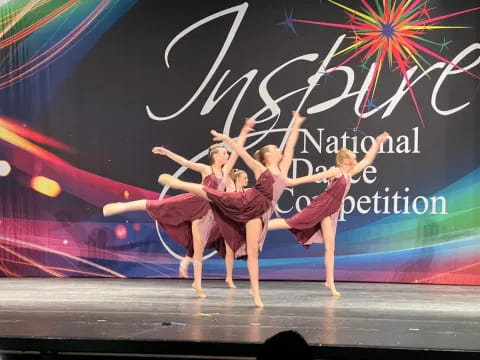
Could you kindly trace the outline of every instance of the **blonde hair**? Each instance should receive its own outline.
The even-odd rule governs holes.
[[[208,156],[209,160],[209,164],[212,165],[214,162],[214,155],[220,151],[220,149],[227,149],[222,145],[215,144],[210,147]]]
[[[247,172],[243,170],[239,169],[232,169],[231,173],[230,171],[230,176],[231,178],[234,182],[235,183],[239,177],[243,174],[247,175]]]
[[[270,149],[273,145],[265,145],[254,153],[254,158],[262,164],[265,165],[265,155]]]
[[[336,165],[338,166],[342,166],[340,165],[344,164],[345,160],[351,160],[352,158],[352,152],[346,148],[342,148],[337,152],[336,159]]]

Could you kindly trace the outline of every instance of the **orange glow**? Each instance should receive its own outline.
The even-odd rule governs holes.
[[[10,172],[11,171],[11,167],[9,163],[7,161],[3,160],[1,160],[0,163],[0,176],[3,177],[7,176]]]
[[[125,189],[124,194],[124,199],[127,200],[129,199],[129,195],[130,195],[127,189],[126,191]]]
[[[3,128],[12,132],[18,136],[33,141],[59,149],[71,152],[75,152],[75,150],[69,146],[46,136],[37,131],[33,130],[10,119],[0,117],[0,128]]]
[[[42,194],[53,198],[58,196],[62,192],[60,185],[55,181],[45,177],[41,176],[33,177],[30,184],[31,188]]]
[[[64,161],[51,153],[38,146],[9,130],[0,125],[0,139],[17,147],[45,159],[58,163],[65,163]]]

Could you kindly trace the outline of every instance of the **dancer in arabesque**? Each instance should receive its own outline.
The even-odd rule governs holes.
[[[372,164],[382,144],[389,138],[389,134],[385,132],[377,137],[374,143],[361,161],[357,162],[355,153],[345,148],[341,148],[336,155],[336,167],[313,175],[297,178],[290,181],[291,186],[315,182],[328,179],[328,185],[324,192],[315,197],[310,205],[289,219],[273,219],[269,221],[268,230],[287,229],[291,231],[299,243],[308,248],[313,243],[324,243],[325,249],[324,261],[326,278],[325,285],[335,297],[341,295],[336,289],[334,281],[334,260],[335,238],[337,223],[343,201],[350,188],[352,177],[361,172],[368,166]]]
[[[276,145],[266,145],[256,152],[254,158],[248,154],[241,144],[237,144],[229,137],[212,130],[215,141],[225,141],[242,159],[255,175],[256,183],[254,187],[243,192],[222,192],[207,186],[181,181],[168,174],[162,174],[159,178],[159,183],[181,190],[190,192],[210,201],[214,216],[222,235],[227,243],[233,250],[236,258],[247,258],[247,263],[251,285],[250,292],[257,307],[264,307],[260,294],[259,281],[258,254],[262,249],[267,230],[267,225],[276,203],[288,183],[287,174],[293,159],[294,150],[299,134],[299,129],[306,118],[293,111],[293,124],[286,145],[284,155]]]
[[[176,241],[187,249],[187,256],[180,262],[179,273],[181,277],[188,277],[188,266],[193,256],[194,270],[194,280],[192,286],[199,297],[206,297],[202,287],[202,276],[203,254],[205,247],[216,248],[226,260],[227,275],[232,272],[234,254],[228,245],[224,245],[222,237],[211,237],[210,233],[214,225],[214,218],[208,201],[193,194],[182,194],[166,198],[154,200],[141,200],[126,202],[111,203],[104,206],[103,212],[106,217],[132,211],[146,211],[152,218],[156,220],[169,237]],[[162,147],[156,147],[152,149],[153,153],[166,156],[180,164],[202,175],[202,186],[208,186],[219,191],[225,190],[226,182],[230,172],[239,156],[234,152],[230,157],[225,147],[217,145],[210,148],[209,155],[210,165],[192,162]],[[240,133],[238,141],[242,147],[250,128],[247,120]],[[231,280],[228,286],[235,287]]]

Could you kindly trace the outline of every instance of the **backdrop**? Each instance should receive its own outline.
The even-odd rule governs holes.
[[[362,157],[378,134],[385,130],[392,136],[372,165],[357,177],[344,203],[336,240],[336,276],[337,280],[469,284],[480,285],[480,144],[479,140],[480,10],[477,0],[451,1],[330,0],[242,1],[70,0],[0,0],[0,273],[5,276],[177,277],[178,259],[185,254],[144,212],[104,219],[100,210],[107,202],[143,199],[175,194],[157,184],[157,176],[164,171],[197,183],[200,176],[150,152],[153,146],[162,145],[194,161],[206,162],[206,150],[212,141],[209,130],[213,128],[236,137],[246,116],[258,119],[256,130],[246,142],[250,152],[268,143],[283,145],[294,108],[308,116],[298,142],[290,176],[308,175],[334,165],[335,151],[346,146]],[[260,260],[262,279],[323,279],[323,246],[302,249],[287,231],[269,233]],[[277,215],[290,218],[326,187],[324,182],[286,190],[278,204]],[[225,274],[223,260],[208,252],[204,268],[206,277],[219,278]],[[236,261],[235,276],[246,277],[246,262]],[[236,167],[246,168],[240,160]]]

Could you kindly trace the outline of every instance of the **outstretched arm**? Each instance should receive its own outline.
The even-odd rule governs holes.
[[[246,118],[244,125],[241,130],[236,142],[240,147],[243,147],[246,141],[246,137],[249,132],[252,131],[255,124],[255,120]],[[228,176],[230,172],[233,168],[239,156],[237,152],[233,151],[230,155],[228,162],[223,166],[222,171],[224,176]]]
[[[301,177],[293,179],[289,178],[287,180],[287,186],[292,187],[297,186],[301,184],[316,182],[326,179],[334,177],[337,177],[341,175],[341,170],[338,168],[334,167],[330,169],[313,175]]]
[[[293,159],[295,147],[299,136],[299,130],[306,118],[302,116],[296,111],[291,111],[294,119],[285,147],[283,154],[282,160],[280,162],[279,166],[282,174],[287,176],[290,167]]]
[[[357,163],[349,173],[350,176],[353,176],[363,171],[366,167],[371,165],[375,159],[382,144],[388,139],[390,135],[386,132],[385,132],[377,136],[376,141],[372,145],[362,160]]]
[[[200,173],[204,176],[208,175],[210,171],[209,167],[203,164],[192,162],[179,155],[174,153],[167,149],[163,147],[155,147],[152,149],[152,153],[166,156],[179,164],[188,168],[192,170]]]
[[[224,141],[229,144],[229,145],[242,159],[245,163],[252,171],[255,175],[257,179],[266,168],[262,164],[254,159],[244,148],[244,147],[237,144],[234,140],[229,137],[214,130],[211,130],[211,133],[214,137],[214,141]]]

